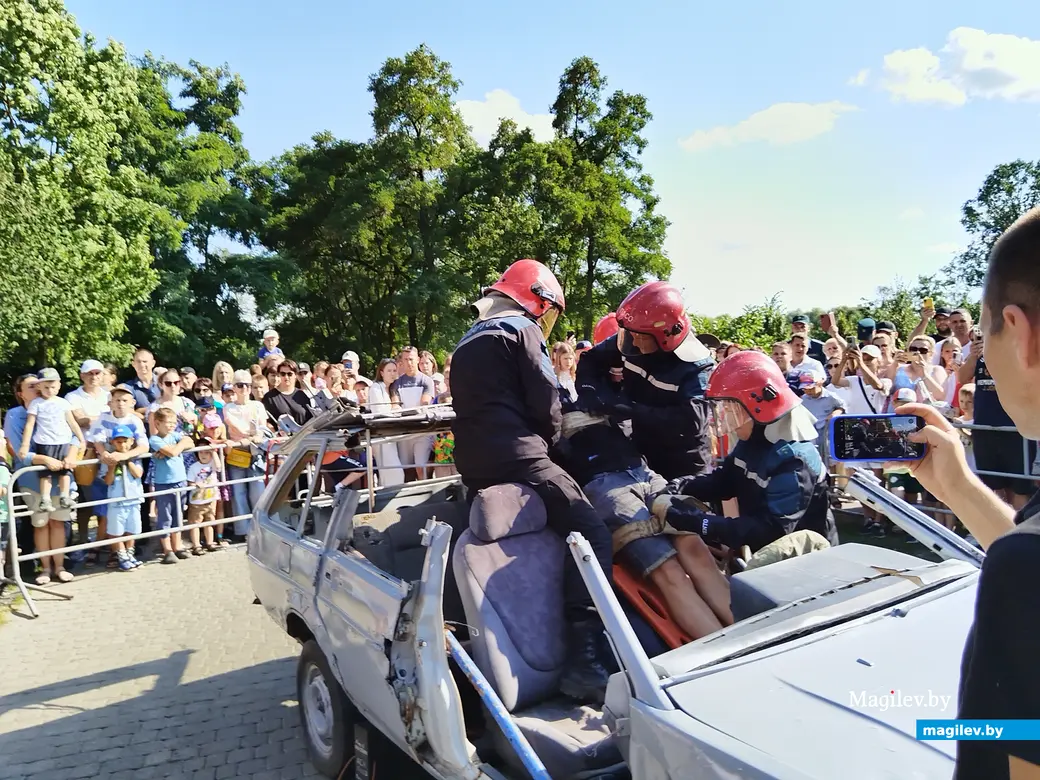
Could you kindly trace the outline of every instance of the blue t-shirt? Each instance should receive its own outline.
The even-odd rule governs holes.
[[[262,345],[258,352],[258,358],[261,362],[271,355],[284,355],[283,351],[277,346],[270,349],[265,346],[267,345]]]
[[[815,427],[818,433],[823,433],[827,428],[831,414],[838,409],[843,410],[847,407],[844,400],[832,390],[824,388],[823,392],[818,398],[813,398],[808,395],[802,395],[802,404],[816,419]]]
[[[3,427],[5,436],[9,444],[17,452],[22,443],[26,424],[27,410],[24,406],[16,406],[8,410],[4,418]],[[39,472],[29,472],[20,477],[17,482],[20,488],[39,493]],[[31,464],[32,452],[25,460],[13,457],[13,469],[16,471]],[[58,491],[58,480],[52,480],[52,494]]]
[[[186,470],[183,455],[167,458],[156,455],[152,457],[154,462],[154,473],[153,484],[162,485],[177,483],[186,481]],[[149,438],[150,450],[155,453],[164,446],[175,445],[184,437],[183,432],[174,431],[164,437],[154,435]]]

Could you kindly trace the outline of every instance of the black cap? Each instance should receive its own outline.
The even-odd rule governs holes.
[[[935,316],[951,316],[952,310],[948,307],[944,306],[940,306],[935,308]]]
[[[198,374],[193,367],[187,366],[180,369],[181,374]]]
[[[879,321],[876,326],[875,331],[879,333],[882,332],[896,332],[896,327],[893,322],[887,321]]]
[[[791,321],[792,324],[799,323],[810,324],[810,318],[804,314],[800,314],[793,317]]]

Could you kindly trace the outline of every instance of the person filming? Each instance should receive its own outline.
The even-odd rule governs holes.
[[[911,475],[951,509],[986,552],[979,579],[973,627],[969,631],[962,659],[958,718],[984,720],[1040,720],[1040,678],[1036,666],[1040,650],[1040,494],[1036,493],[1016,512],[969,469],[959,434],[941,414],[929,405],[912,404],[901,407],[898,413],[920,415],[928,424],[910,438],[928,445],[925,457],[911,465]],[[1027,212],[1005,232],[992,248],[982,298],[981,328],[985,360],[1001,404],[1023,438],[1040,439],[1040,307],[1040,208]],[[1040,777],[1040,741],[966,741],[958,741],[955,780],[1034,780]]]

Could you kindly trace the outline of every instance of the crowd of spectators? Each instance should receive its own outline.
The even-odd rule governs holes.
[[[1015,427],[1001,405],[994,382],[985,366],[983,338],[968,309],[934,308],[927,300],[922,307],[919,322],[910,334],[900,334],[892,322],[865,317],[857,323],[856,334],[840,335],[833,314],[822,315],[819,326],[830,337],[825,341],[811,338],[809,316],[799,315],[792,318],[790,338],[772,345],[771,355],[817,420],[821,453],[829,461],[829,422],[835,416],[891,413],[906,403],[927,403],[961,426],[983,426],[960,429],[971,465],[985,483],[1013,507],[1020,510],[1037,486],[1026,474],[1040,473],[1036,442],[1024,440],[1016,430],[990,430]],[[883,469],[881,463],[863,463],[910,502],[919,502],[952,530],[957,522],[910,474],[908,469]],[[883,535],[893,527],[864,506],[866,532]],[[719,360],[745,347],[722,341],[715,349]],[[840,475],[844,470],[840,464],[831,464]]]
[[[148,348],[137,349],[131,363],[132,377],[120,383],[118,367],[87,359],[80,368],[80,385],[61,396],[59,374],[52,367],[19,377],[13,388],[18,404],[3,416],[8,461],[0,459],[0,494],[14,490],[21,548],[43,552],[94,539],[112,538],[112,545],[69,556],[78,564],[133,570],[152,554],[170,564],[218,550],[245,537],[249,517],[263,490],[267,440],[276,435],[283,416],[300,425],[343,400],[378,412],[450,403],[450,354],[441,367],[432,353],[408,346],[372,366],[372,378],[362,375],[359,354],[348,349],[338,361],[298,362],[282,353],[277,332],[268,329],[252,366],[237,368],[221,360],[206,377],[191,367],[161,368]],[[891,322],[861,319],[854,335],[839,334],[833,315],[823,315],[819,324],[828,339],[813,339],[808,315],[794,316],[789,339],[774,343],[769,353],[817,420],[821,452],[829,462],[829,423],[837,415],[886,413],[912,401],[933,404],[958,424],[1011,427],[985,365],[982,340],[968,310],[925,307],[918,326],[904,337]],[[380,487],[455,474],[451,433],[376,446],[373,451],[373,477]],[[1036,446],[1011,430],[961,429],[975,470],[1026,475],[1036,456]],[[907,471],[884,471],[881,464],[867,463],[887,484],[952,528],[956,523]],[[321,467],[331,490],[367,482],[366,453],[330,453]],[[593,345],[570,336],[549,350],[561,393],[575,397],[576,367],[582,353]],[[1030,478],[981,474],[984,481],[1018,509],[1035,487]],[[73,579],[63,555],[57,554],[39,560],[37,584]],[[171,531],[140,551],[122,536],[163,528]],[[866,532],[883,536],[892,526],[864,507]],[[747,347],[706,337],[719,361]],[[43,466],[6,486],[12,472],[29,465]],[[0,501],[0,526],[7,534],[7,500]],[[228,528],[216,521],[237,517]]]
[[[450,354],[440,369],[432,353],[407,346],[395,357],[379,361],[371,380],[362,374],[358,353],[347,350],[338,362],[297,363],[282,352],[277,331],[267,330],[254,364],[237,369],[228,362],[217,362],[209,376],[199,376],[194,367],[160,367],[151,351],[142,347],[133,354],[129,378],[120,382],[118,367],[89,359],[80,366],[80,386],[61,395],[59,373],[52,367],[18,377],[13,388],[18,405],[8,409],[3,418],[4,458],[0,458],[0,556],[8,539],[8,493],[12,494],[19,549],[37,553],[109,538],[113,543],[64,556],[59,553],[39,558],[35,579],[37,585],[73,580],[72,564],[132,571],[153,555],[167,565],[216,551],[244,538],[249,517],[263,490],[268,442],[278,435],[281,417],[301,425],[342,400],[377,412],[450,402]],[[420,440],[380,445],[374,453],[374,479],[379,486],[454,473],[450,433]],[[365,453],[331,453],[321,471],[336,477],[327,487],[332,490],[367,480]],[[170,533],[135,544],[133,534],[164,529]],[[16,484],[8,484],[13,473],[28,466],[43,467],[18,476]],[[236,518],[225,527],[222,518]]]

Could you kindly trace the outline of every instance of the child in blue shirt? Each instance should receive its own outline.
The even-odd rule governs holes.
[[[155,424],[156,434],[150,437],[149,442],[154,462],[154,488],[156,493],[173,490],[178,492],[156,496],[156,530],[179,529],[183,523],[184,488],[188,484],[183,453],[193,447],[193,440],[178,429],[177,413],[167,407],[161,407],[155,411],[153,419]],[[189,557],[189,553],[181,548],[181,534],[179,530],[160,537],[164,556],[161,563],[172,564]]]
[[[263,337],[263,343],[258,352],[258,359],[261,364],[265,359],[272,355],[283,355],[282,351],[278,346],[280,338],[278,332],[272,329],[264,330]]]
[[[142,465],[135,460],[128,460],[111,466],[100,465],[100,474],[108,488],[107,498],[111,499],[122,498],[107,506],[107,535],[115,539],[116,556],[120,570],[129,571],[142,565],[132,553],[133,541],[123,543],[121,536],[141,533],[142,527],[140,508],[143,502]],[[128,425],[117,425],[112,431],[109,441],[114,452],[125,453],[133,449],[136,443],[136,432]]]

